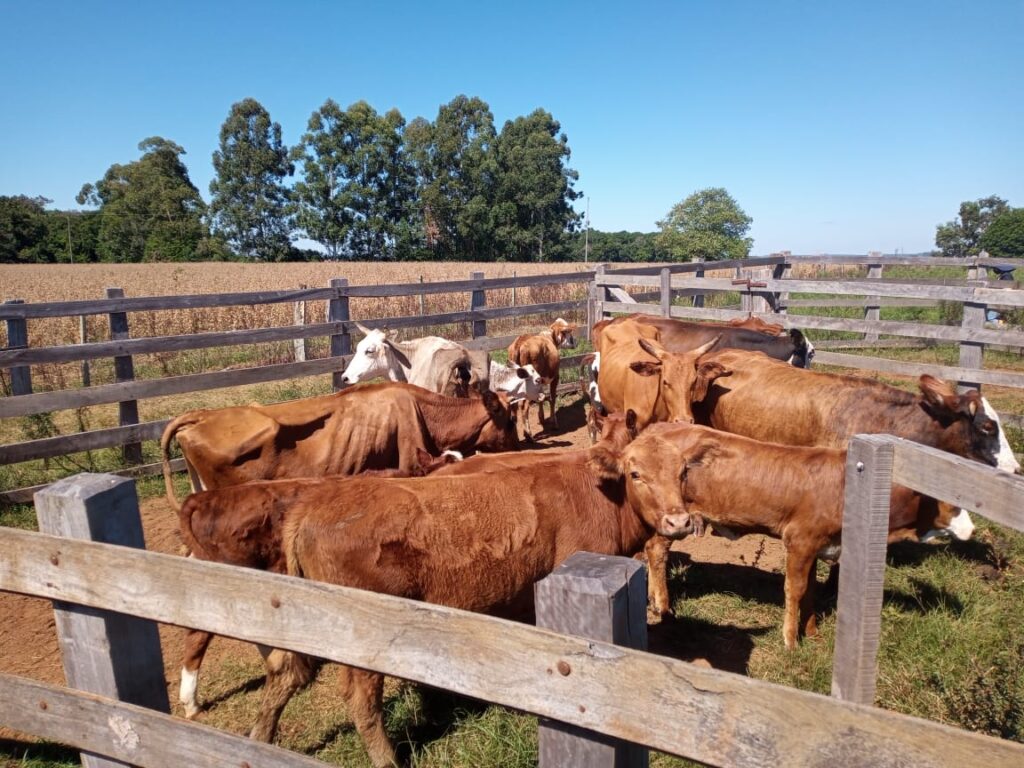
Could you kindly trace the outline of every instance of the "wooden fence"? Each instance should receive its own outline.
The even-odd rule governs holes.
[[[307,766],[317,762],[139,707],[110,700],[148,675],[122,671],[129,662],[90,633],[113,613],[138,622],[137,637],[146,633],[146,620],[196,628],[379,671],[528,712],[566,725],[574,737],[606,743],[610,738],[728,768],[874,765],[886,754],[906,768],[973,765],[981,758],[992,768],[1024,765],[1024,745],[659,656],[626,647],[404,599],[109,544],[9,529],[0,531],[0,589],[55,600],[58,610],[81,619],[76,623],[58,618],[58,627],[85,628],[86,635],[67,639],[108,689],[103,698],[0,674],[0,724],[134,765],[157,766],[178,762],[185,753],[192,765]],[[852,440],[848,468],[834,689],[845,698],[867,697],[871,681],[881,590],[889,485],[895,481],[952,502],[974,504],[995,520],[1024,530],[1020,504],[1024,480],[887,436],[860,436]],[[64,532],[105,540],[124,527],[109,520],[135,496],[129,480],[93,474],[63,481],[38,496],[41,507],[58,511],[50,519],[79,519]],[[586,572],[599,580],[625,570],[611,557],[605,570],[591,561]],[[861,595],[848,588],[864,574],[872,575]],[[150,674],[163,674],[158,647]],[[634,749],[632,765],[643,765],[646,757]],[[596,765],[571,761],[562,750],[562,765]],[[154,704],[166,711],[165,689]],[[635,583],[626,590],[644,593]]]
[[[27,304],[15,299],[0,305],[0,320],[6,322],[9,346],[0,351],[0,368],[10,369],[13,396],[0,398],[0,420],[118,402],[120,426],[0,445],[0,465],[124,445],[126,462],[133,465],[142,462],[141,441],[158,440],[169,418],[139,423],[138,400],[332,373],[335,390],[341,388],[340,375],[351,359],[351,335],[356,329],[348,307],[352,298],[415,296],[468,292],[467,310],[428,315],[359,319],[363,325],[393,329],[426,328],[455,323],[469,323],[472,337],[460,341],[471,349],[495,350],[505,348],[515,336],[487,337],[487,321],[508,318],[519,319],[584,311],[586,299],[488,308],[487,291],[545,286],[588,283],[595,273],[589,271],[489,279],[475,271],[469,280],[385,285],[350,286],[345,278],[331,279],[329,287],[263,292],[126,298],[119,289],[109,289],[107,299]],[[130,339],[129,314],[134,312],[291,303],[298,307],[312,301],[326,301],[325,323]],[[274,342],[297,342],[319,337],[329,338],[329,355],[319,359],[308,359],[303,345],[294,362],[137,381],[132,356]],[[110,319],[110,340],[37,348],[28,346],[28,323],[37,319],[107,314]],[[47,392],[33,392],[31,366],[96,360],[114,358],[116,383]],[[27,502],[42,485],[0,492],[0,501]],[[161,472],[159,462],[127,470],[134,476]],[[582,356],[566,356],[564,366],[570,369]]]

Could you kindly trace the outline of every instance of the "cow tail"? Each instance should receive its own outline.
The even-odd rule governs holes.
[[[175,495],[171,470],[170,445],[171,440],[175,438],[178,431],[182,428],[197,422],[198,418],[192,414],[185,414],[170,421],[165,428],[161,440],[162,465],[166,496],[170,505],[175,512],[180,514],[182,510],[182,504]],[[186,457],[186,464],[189,462]]]
[[[282,528],[282,545],[286,559],[286,573],[292,576],[303,577],[304,573],[296,550],[298,546],[297,542],[299,531],[299,520],[297,516],[286,515]]]
[[[179,520],[179,528],[182,540],[187,553],[192,554],[198,551],[202,552],[202,547],[199,546],[193,530],[192,524],[193,516],[199,507],[196,504],[187,502],[178,506],[176,510]]]

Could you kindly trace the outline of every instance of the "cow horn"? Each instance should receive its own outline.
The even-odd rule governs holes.
[[[644,351],[661,361],[665,353],[665,350],[657,348],[646,339],[644,338],[639,338],[638,341],[640,346]]]
[[[698,357],[710,351],[721,339],[721,333],[712,340],[694,350],[694,354]]]
[[[369,336],[373,331],[367,328],[357,321],[353,321],[355,326],[364,336]]]

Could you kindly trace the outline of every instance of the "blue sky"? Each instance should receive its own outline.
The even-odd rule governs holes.
[[[960,201],[995,194],[1024,207],[1024,2],[1019,0],[960,2],[712,2],[389,2],[178,2],[172,3],[0,2],[0,105],[0,194],[43,195],[68,208],[83,183],[98,180],[112,163],[136,160],[138,141],[157,134],[184,146],[191,177],[207,199],[218,132],[233,102],[252,96],[280,123],[289,146],[300,137],[310,113],[330,97],[344,106],[363,98],[381,112],[396,106],[406,118],[435,117],[439,106],[462,92],[487,101],[498,124],[543,106],[563,125],[595,229],[652,231],[671,206],[699,188],[723,185],[753,219],[754,253],[861,253],[871,250],[918,252],[933,247],[935,225],[955,217]]]

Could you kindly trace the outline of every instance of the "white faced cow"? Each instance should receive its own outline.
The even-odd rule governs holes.
[[[508,392],[510,403],[525,400],[533,402],[540,402],[545,398],[544,386],[541,376],[531,364],[519,366],[512,362],[503,365],[493,360],[490,363],[490,389],[495,392]]]
[[[474,354],[461,345],[440,337],[430,336],[403,342],[394,341],[386,330],[366,328],[356,322],[355,324],[365,336],[357,345],[352,359],[342,375],[342,382],[347,385],[380,377],[397,382],[405,382],[447,395],[466,396],[474,380],[483,381],[488,373],[486,367],[479,371],[479,363],[473,360]]]

